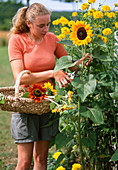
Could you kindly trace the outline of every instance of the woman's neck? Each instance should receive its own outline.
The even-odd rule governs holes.
[[[37,38],[30,34],[32,33],[28,32],[27,35],[29,38],[31,40],[36,43],[40,43],[42,39],[43,38]]]

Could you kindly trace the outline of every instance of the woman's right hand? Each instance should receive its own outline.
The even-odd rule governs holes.
[[[58,83],[60,88],[65,87],[67,86],[68,82],[69,82],[73,81],[65,74],[63,70],[59,70],[55,72],[54,71],[53,77]]]

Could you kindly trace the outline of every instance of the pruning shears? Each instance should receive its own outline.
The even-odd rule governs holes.
[[[77,74],[79,70],[77,70],[71,73],[66,73],[67,77],[68,76],[72,81],[76,75],[78,77],[82,74],[77,75]],[[68,80],[67,82],[69,83],[71,81]],[[61,86],[64,87],[64,85]]]
[[[82,74],[77,75],[77,74],[79,70],[77,70],[71,73],[67,73],[65,74],[69,76],[72,81],[76,75],[77,77],[81,75]]]

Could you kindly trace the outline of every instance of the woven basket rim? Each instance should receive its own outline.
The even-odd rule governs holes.
[[[27,89],[29,88],[20,86],[20,80],[22,75],[27,73],[29,74],[31,73],[27,70],[23,70],[18,76],[16,81],[15,86],[4,87],[0,87],[0,94],[1,92],[4,96],[4,104],[2,103],[0,103],[0,109],[2,110],[11,111],[20,112],[20,110],[23,114],[23,112],[28,113],[31,111],[31,114],[38,114],[40,115],[46,113],[50,111],[50,101],[48,100],[46,100],[46,98],[39,103],[35,103],[35,100],[33,100],[30,98],[23,97],[21,96],[29,90]],[[8,96],[7,94],[8,92]]]

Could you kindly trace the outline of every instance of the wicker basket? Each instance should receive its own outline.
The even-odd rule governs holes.
[[[42,114],[50,112],[50,101],[46,100],[42,100],[41,103],[35,103],[35,101],[31,101],[31,99],[29,98],[25,98],[21,97],[23,94],[27,92],[27,88],[25,88],[19,87],[20,83],[20,80],[23,75],[27,73],[30,74],[30,71],[26,70],[23,71],[18,75],[15,86],[13,87],[4,87],[0,88],[0,94],[1,92],[4,96],[5,101],[4,104],[1,104],[0,102],[0,109],[6,111],[15,112],[31,114],[37,114],[42,115]]]

